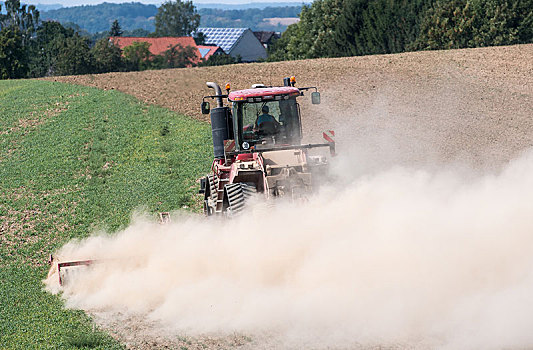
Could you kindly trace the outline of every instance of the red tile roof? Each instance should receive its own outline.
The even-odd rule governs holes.
[[[133,44],[135,42],[147,42],[151,44],[149,48],[150,52],[154,55],[158,55],[163,53],[171,47],[179,44],[183,47],[191,46],[195,48],[197,53],[198,61],[201,60],[201,56],[197,46],[193,38],[191,37],[159,37],[155,38],[141,37],[110,37],[110,39],[114,44],[122,49]]]

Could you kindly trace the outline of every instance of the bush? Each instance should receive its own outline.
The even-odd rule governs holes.
[[[240,63],[242,62],[242,60],[239,56],[235,58],[229,55],[225,54],[221,54],[217,55],[213,55],[208,58],[208,59],[203,61],[198,64],[198,66],[217,66],[233,64]]]

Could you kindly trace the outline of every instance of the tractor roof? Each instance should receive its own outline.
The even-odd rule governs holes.
[[[231,92],[228,96],[229,101],[236,101],[259,102],[265,100],[281,100],[283,95],[287,99],[292,96],[300,96],[300,90],[295,87],[271,87],[267,88],[257,88],[241,90]],[[276,99],[275,96],[280,96]]]

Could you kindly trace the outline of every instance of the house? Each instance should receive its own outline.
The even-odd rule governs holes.
[[[196,51],[197,59],[197,63],[203,58],[195,42],[193,37],[159,37],[155,38],[145,37],[110,37],[110,41],[111,41],[117,46],[121,49],[131,45],[135,42],[146,42],[150,44],[149,49],[150,53],[154,55],[159,55],[163,53],[173,46],[180,45],[185,48],[185,47],[189,46],[193,47]]]
[[[240,56],[243,62],[253,62],[258,60],[267,58],[267,53],[265,48],[249,28],[204,28],[198,28],[197,32],[200,32],[204,34],[206,44],[208,44],[219,46],[227,54],[233,57]]]
[[[268,48],[273,42],[281,37],[281,35],[279,32],[269,31],[256,31],[258,32],[253,32],[254,34],[261,43],[265,48]]]
[[[210,57],[214,55],[216,56],[217,55],[224,54],[224,52],[220,47],[216,46],[198,45],[198,49],[200,53],[202,59],[206,60]]]

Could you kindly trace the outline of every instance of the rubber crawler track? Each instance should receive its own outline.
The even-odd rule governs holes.
[[[245,208],[246,202],[252,195],[256,193],[256,190],[254,186],[251,186],[244,183],[236,183],[232,184],[229,184],[224,187],[225,197],[228,201],[227,205],[227,209],[228,215],[232,216],[238,214]]]

